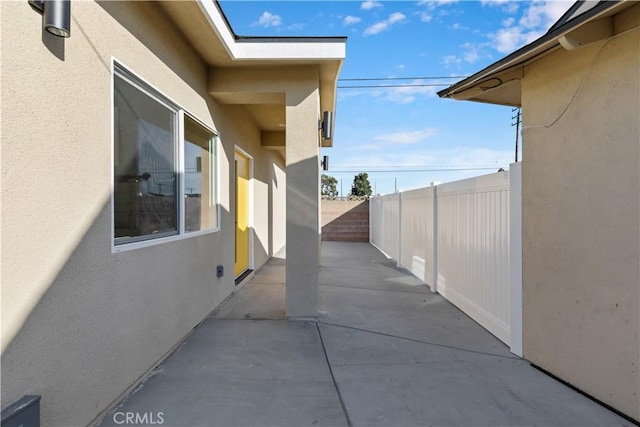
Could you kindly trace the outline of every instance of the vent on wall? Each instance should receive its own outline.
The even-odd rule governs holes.
[[[41,398],[39,395],[31,396],[27,395],[3,410],[1,414],[1,419],[0,423],[2,427],[40,427],[40,407],[39,403]]]
[[[610,17],[588,23],[560,37],[559,41],[563,48],[567,50],[573,50],[582,46],[601,40],[607,39],[613,35],[613,19]]]

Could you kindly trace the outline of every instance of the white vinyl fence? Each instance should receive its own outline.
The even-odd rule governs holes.
[[[428,284],[501,340],[510,346],[513,353],[521,355],[521,193],[520,163],[516,163],[507,171],[395,194],[373,197],[370,202],[370,240],[373,245]]]

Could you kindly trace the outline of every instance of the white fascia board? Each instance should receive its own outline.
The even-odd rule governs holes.
[[[286,59],[293,60],[328,60],[345,59],[346,50],[344,42],[315,42],[311,41],[299,42],[275,42],[245,41],[234,43],[235,59],[242,60],[282,60]]]
[[[230,56],[234,59],[233,47],[235,44],[235,38],[225,22],[225,20],[216,6],[213,0],[197,0],[198,5],[214,31],[222,42]]]
[[[223,43],[232,60],[340,60],[346,58],[346,43],[342,41],[327,42],[313,41],[288,41],[283,37],[281,41],[276,38],[263,41],[256,39],[238,41],[229,28],[224,18],[212,0],[196,0],[199,6],[212,28]]]

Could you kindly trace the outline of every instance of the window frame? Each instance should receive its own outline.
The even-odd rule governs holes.
[[[179,115],[180,131],[178,144],[179,152],[181,175],[182,178],[179,186],[182,220],[180,223],[180,233],[190,237],[203,234],[206,234],[220,230],[220,204],[219,199],[220,189],[219,187],[220,181],[218,155],[219,151],[219,136],[217,132],[213,130],[195,116],[182,108]],[[212,151],[211,153],[212,159],[211,163],[213,170],[211,174],[213,180],[212,187],[215,202],[216,220],[216,227],[208,228],[204,230],[200,230],[186,231],[186,218],[184,218],[186,211],[185,205],[186,203],[186,178],[184,173],[186,168],[184,163],[185,157],[184,153],[185,141],[185,132],[184,117],[186,116],[212,134]]]
[[[187,110],[171,99],[150,83],[117,60],[112,57],[111,89],[111,157],[110,161],[111,179],[110,201],[111,207],[111,228],[110,241],[112,253],[116,253],[153,246],[219,232],[221,228],[220,179],[220,164],[218,155],[221,151],[219,134],[213,129]],[[174,122],[175,132],[172,138],[175,161],[174,171],[176,178],[176,195],[178,199],[176,205],[177,226],[175,231],[167,232],[151,235],[115,238],[115,162],[116,158],[115,147],[115,130],[116,120],[115,97],[115,78],[120,78],[153,100],[174,113]],[[214,194],[216,218],[216,226],[202,230],[186,231],[185,198],[185,160],[184,156],[185,134],[185,115],[212,134],[212,143],[211,162],[213,170],[211,176],[213,181],[211,185]]]

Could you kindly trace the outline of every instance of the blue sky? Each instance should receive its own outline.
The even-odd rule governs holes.
[[[494,0],[470,1],[444,0],[436,1],[265,1],[223,0],[221,5],[235,32],[240,35],[267,36],[347,36],[347,55],[339,79],[403,79],[399,80],[360,81],[341,80],[338,87],[362,85],[414,85],[402,87],[338,88],[333,148],[322,150],[330,159],[329,175],[336,177],[344,195],[349,193],[355,173],[366,172],[377,193],[383,194],[427,186],[433,181],[444,182],[490,173],[515,161],[515,129],[512,125],[512,108],[468,102],[440,99],[435,93],[447,86],[415,86],[431,84],[451,84],[461,80],[450,76],[466,76],[474,73],[542,35],[571,5],[573,1],[516,1]]]

